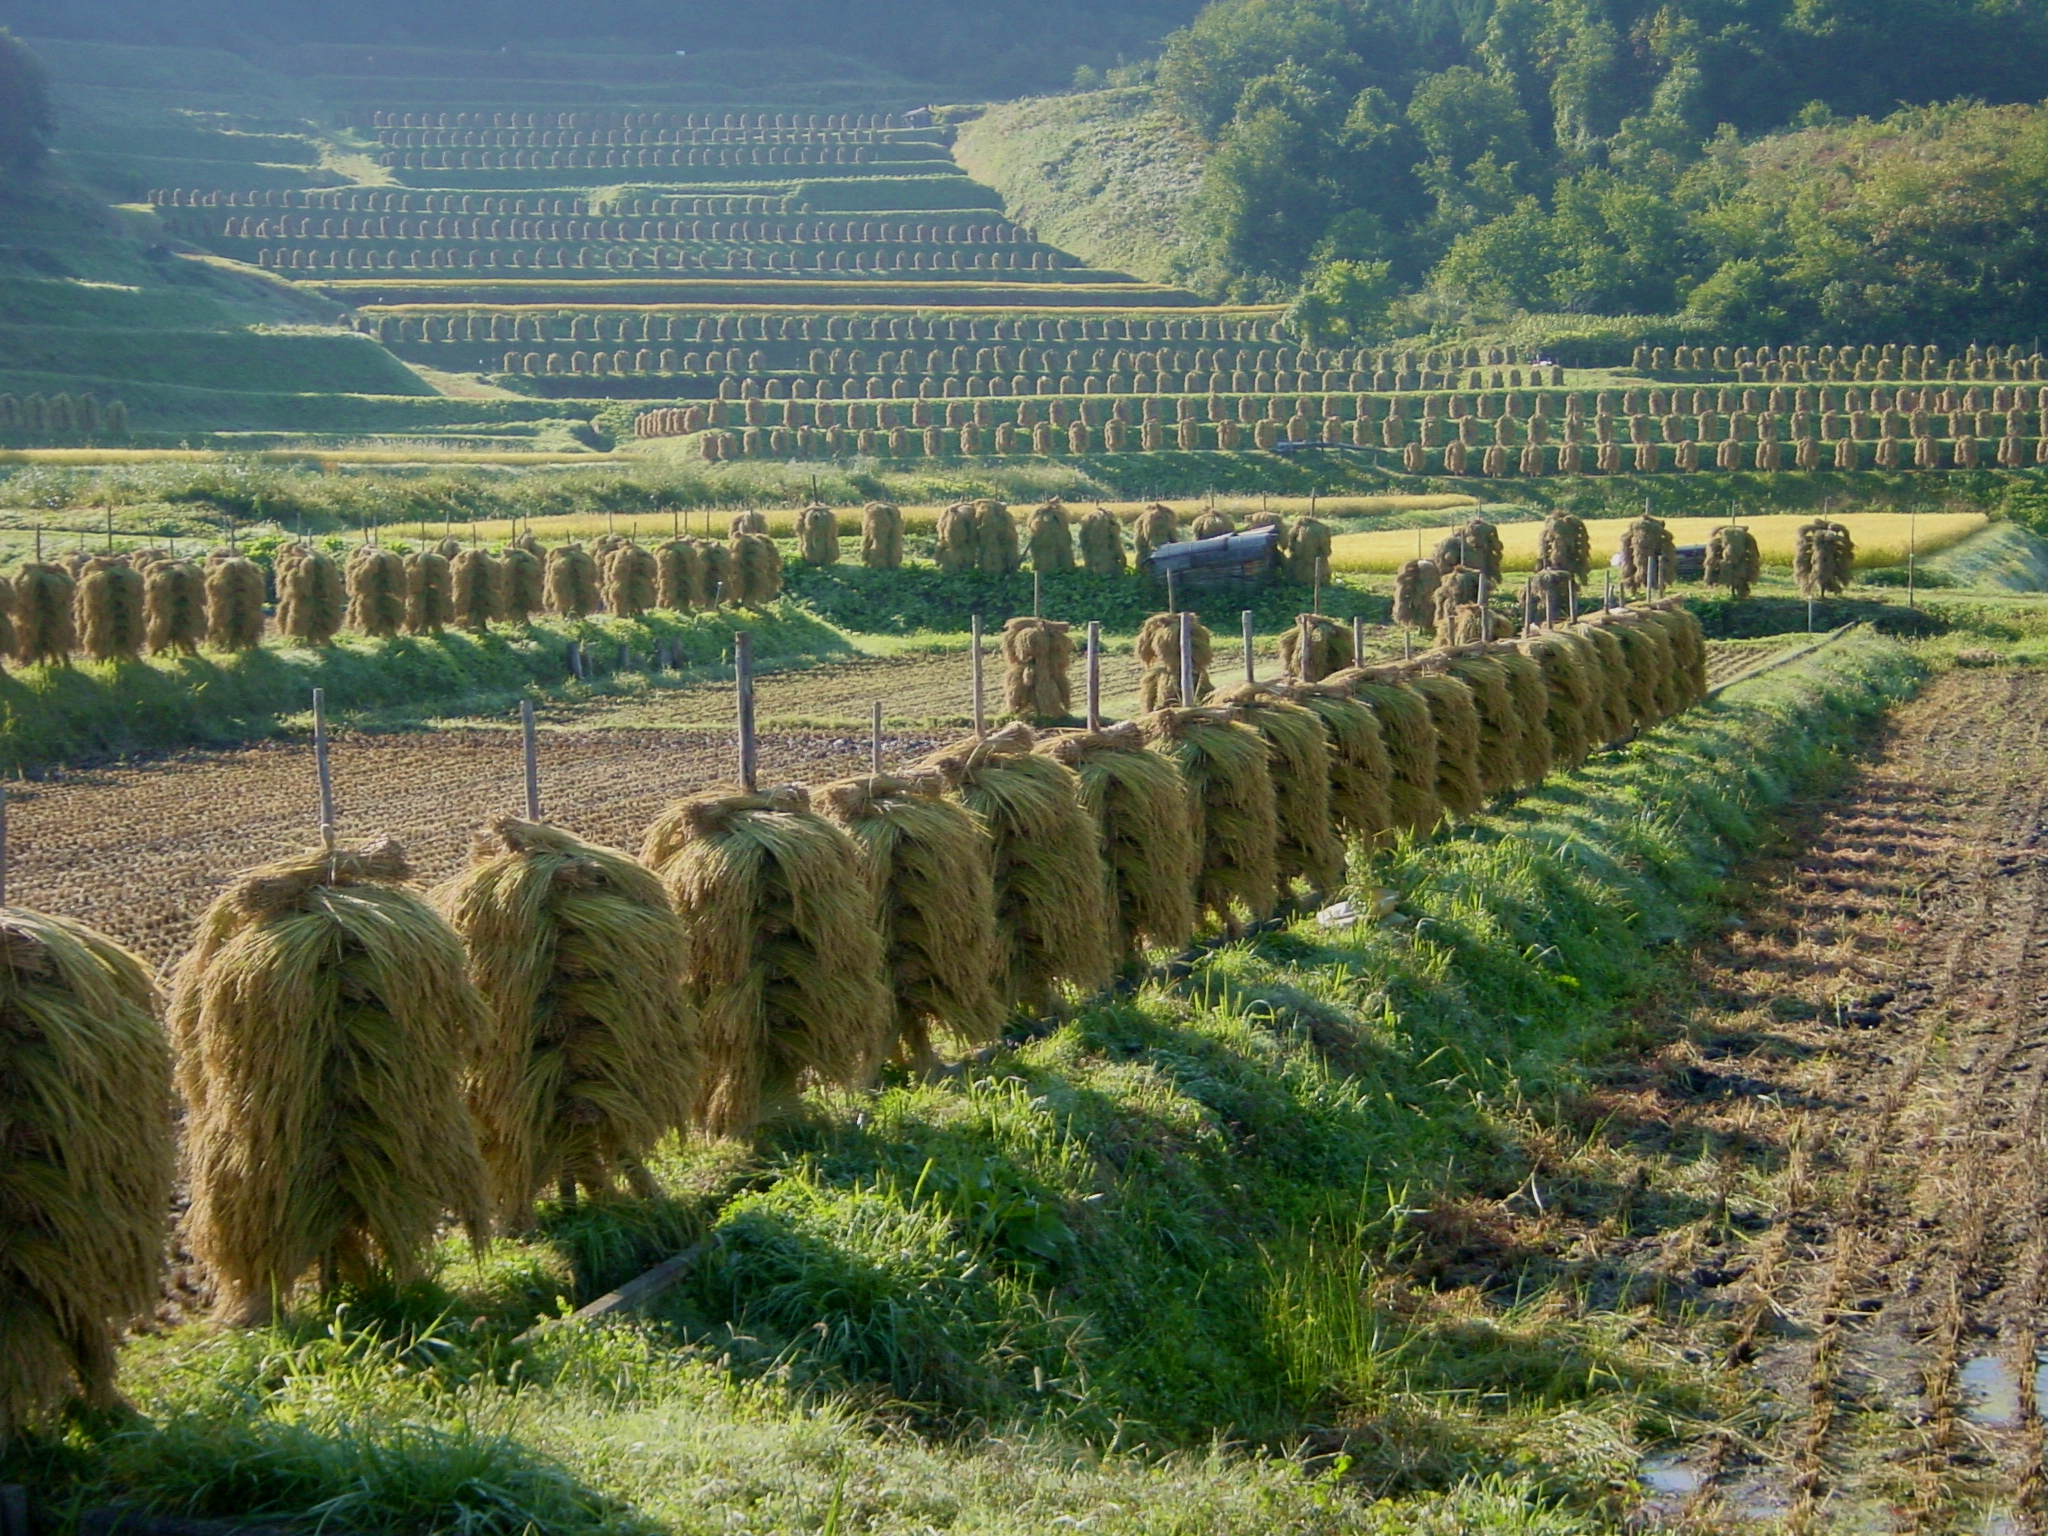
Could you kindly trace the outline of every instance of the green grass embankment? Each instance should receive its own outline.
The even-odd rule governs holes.
[[[799,610],[777,605],[759,615],[707,614],[505,628],[480,636],[452,630],[433,636],[369,640],[351,634],[332,647],[313,649],[272,643],[250,653],[33,668],[0,674],[0,774],[30,773],[50,767],[187,747],[239,743],[269,735],[310,709],[312,689],[324,688],[327,708],[338,720],[374,716],[386,723],[502,709],[526,693],[567,684],[569,640],[583,639],[599,676],[615,672],[619,645],[627,644],[636,674],[663,640],[692,668],[724,666],[736,626],[748,629],[764,664],[846,655],[851,649],[844,636]]]
[[[1619,1526],[1642,1445],[1732,1407],[1713,1361],[1677,1348],[1684,1288],[1646,1287],[1617,1309],[1562,1254],[1488,1247],[1484,1213],[1518,1200],[1564,1202],[1583,1219],[1626,1208],[1631,1191],[1544,1174],[1544,1159],[1587,1135],[1568,1108],[1633,1035],[1632,1012],[1680,974],[1675,946],[1716,918],[1733,866],[1769,832],[1775,810],[1835,779],[1859,733],[1921,674],[1905,650],[1864,634],[1732,689],[1687,716],[1444,837],[1355,866],[1355,899],[1396,898],[1378,926],[1331,932],[1313,922],[1217,951],[952,1078],[812,1101],[805,1123],[760,1148],[671,1152],[658,1167],[674,1198],[545,1211],[539,1231],[474,1262],[451,1248],[433,1283],[257,1333],[186,1327],[129,1347],[123,1380],[135,1418],[77,1423],[61,1443],[21,1448],[0,1470],[60,1502],[121,1497],[200,1514],[325,1515],[354,1529],[561,1533],[746,1530],[1220,1532],[1565,1533]],[[534,1316],[597,1293],[705,1231],[720,1241],[655,1319],[511,1343]],[[1221,1438],[1320,1459],[1221,1451]]]

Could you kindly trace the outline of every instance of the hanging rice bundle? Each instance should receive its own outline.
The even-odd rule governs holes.
[[[466,946],[469,977],[485,1005],[485,1030],[470,1072],[469,1092],[496,1211],[510,1225],[523,1225],[534,1199],[548,1188],[607,1193],[620,1173],[643,1198],[657,1193],[643,1162],[664,1134],[688,1124],[700,1089],[696,1018],[681,990],[688,938],[657,877],[624,852],[587,844],[552,826],[501,816],[474,840],[468,869],[435,892],[435,902]]]
[[[1577,580],[1568,570],[1546,569],[1531,574],[1527,590],[1528,610],[1534,623],[1554,624],[1568,622],[1575,616]]]
[[[1502,646],[1492,653],[1505,672],[1512,712],[1518,727],[1514,780],[1522,788],[1534,787],[1549,776],[1553,765],[1549,724],[1550,705],[1543,668],[1516,646]]]
[[[749,510],[734,514],[729,521],[728,533],[729,539],[735,539],[744,534],[768,535],[770,531],[768,520],[765,514],[757,510]]]
[[[1236,532],[1236,525],[1230,516],[1211,506],[1197,516],[1190,531],[1191,536],[1195,541],[1227,536]]]
[[[346,619],[349,596],[341,567],[328,553],[305,546],[295,558],[276,567],[277,617],[279,631],[302,645],[321,646],[331,644]]]
[[[511,539],[508,548],[520,549],[544,563],[546,555],[546,551],[537,538],[530,532],[516,535]]]
[[[1355,661],[1350,627],[1322,615],[1305,614],[1298,616],[1295,624],[1281,634],[1279,644],[1282,671],[1290,679],[1315,682],[1351,667]]]
[[[678,537],[664,542],[655,551],[657,566],[657,607],[667,611],[681,613],[708,606],[704,582],[704,565],[700,546],[694,539]]]
[[[1406,671],[1381,669],[1353,671],[1331,680],[1331,687],[1348,686],[1352,697],[1372,711],[1377,722],[1390,773],[1387,790],[1389,820],[1392,830],[1427,837],[1442,820],[1446,812],[1437,790],[1439,742],[1428,700],[1409,684]]]
[[[486,551],[465,548],[451,563],[451,598],[454,622],[470,632],[485,632],[492,621],[502,616],[501,602],[503,575],[499,562]]]
[[[1227,708],[1159,709],[1138,722],[1150,746],[1175,765],[1185,786],[1195,857],[1192,879],[1196,907],[1232,933],[1240,930],[1239,905],[1257,922],[1269,916],[1278,898],[1278,826],[1268,742]]]
[[[1654,683],[1652,712],[1645,721],[1646,726],[1657,724],[1681,712],[1688,704],[1688,684],[1682,673],[1677,648],[1659,610],[1629,610],[1615,628],[1622,635],[1625,649],[1632,643],[1628,636],[1638,636],[1646,645],[1647,662],[1642,664]]]
[[[657,872],[689,935],[684,976],[686,994],[698,1007],[705,1088],[697,1121],[711,1135],[749,1136],[764,1119],[786,1116],[795,1106],[807,1075],[821,1083],[856,1087],[868,1084],[888,1048],[893,1011],[861,853],[845,832],[811,811],[806,790],[790,785],[764,793],[708,793],[676,802],[648,830],[641,858]]]
[[[735,577],[730,549],[725,543],[707,542],[701,546],[707,600],[711,606],[734,603],[738,600],[735,590]]]
[[[1598,662],[1590,653],[1590,642],[1574,631],[1556,631],[1521,642],[1522,651],[1540,670],[1545,690],[1544,728],[1548,738],[1553,768],[1569,770],[1583,762],[1591,749],[1599,714],[1598,684],[1592,673]]]
[[[1651,728],[1664,717],[1663,699],[1668,687],[1664,674],[1669,662],[1668,646],[1635,621],[1624,609],[1599,617],[1594,629],[1613,637],[1622,651],[1629,731]]]
[[[1588,579],[1592,566],[1592,553],[1589,532],[1582,518],[1567,512],[1553,512],[1547,517],[1539,535],[1537,561],[1539,569],[1568,572],[1576,580],[1582,582]]]
[[[1488,799],[1516,787],[1523,728],[1510,695],[1506,670],[1500,657],[1491,653],[1451,655],[1444,663],[1444,670],[1469,688],[1477,715],[1478,737],[1476,764],[1481,792]]]
[[[1126,563],[1121,524],[1115,515],[1106,508],[1099,506],[1081,518],[1078,529],[1078,540],[1081,564],[1093,576],[1119,576],[1125,573]]]
[[[1286,579],[1301,585],[1328,584],[1329,560],[1333,545],[1330,528],[1321,521],[1304,517],[1295,520],[1284,539],[1283,566]]]
[[[77,642],[73,605],[75,582],[60,565],[30,561],[21,567],[14,581],[16,621],[16,655],[25,666],[43,663],[67,664]]]
[[[350,559],[347,572],[349,591],[349,626],[366,635],[383,639],[397,634],[405,623],[408,578],[403,557],[366,543]]]
[[[15,623],[16,584],[12,581],[0,576],[0,657],[10,657],[18,654],[18,640]]]
[[[777,600],[781,596],[783,574],[782,557],[776,543],[765,534],[747,533],[733,538],[730,547],[730,583],[733,599],[739,605],[759,609]]]
[[[80,644],[86,655],[97,661],[138,660],[146,638],[145,579],[125,562],[109,558],[96,558],[87,563],[75,588],[74,613]]]
[[[849,834],[864,864],[893,1004],[893,1054],[907,1065],[923,1071],[939,1061],[934,1035],[944,1034],[965,1048],[981,1046],[999,1038],[1005,1012],[995,989],[1002,954],[997,934],[992,845],[986,829],[964,808],[943,796],[944,779],[934,773],[912,777],[864,776],[829,785],[818,792],[821,812]]]
[[[445,537],[435,548],[435,552],[445,559],[451,562],[463,551],[464,546],[459,540],[450,535]]]
[[[941,572],[955,573],[979,568],[979,537],[974,504],[962,502],[951,505],[942,510],[937,523],[934,552],[935,562]]]
[[[1441,584],[1440,568],[1433,560],[1419,559],[1405,562],[1396,574],[1393,618],[1395,623],[1410,629],[1433,630],[1436,623],[1436,596]]]
[[[523,624],[530,622],[531,615],[548,608],[546,569],[542,556],[516,542],[501,555],[503,616],[507,622]]]
[[[1628,656],[1612,629],[1608,625],[1583,621],[1576,632],[1587,642],[1591,664],[1589,671],[1596,707],[1589,727],[1592,747],[1597,748],[1628,738],[1637,724],[1631,693]]]
[[[1725,587],[1738,599],[1746,599],[1761,575],[1762,562],[1760,548],[1753,534],[1740,526],[1730,525],[1715,530],[1710,537],[1705,555],[1704,578],[1709,585]]]
[[[805,564],[821,568],[839,563],[841,549],[837,515],[828,507],[813,503],[800,511],[797,520],[797,535],[800,557]]]
[[[1403,680],[1422,696],[1428,708],[1437,739],[1435,791],[1446,815],[1469,816],[1481,809],[1487,796],[1480,762],[1481,718],[1471,689],[1457,676],[1416,671],[1406,673]]]
[[[1175,763],[1148,748],[1138,725],[1126,722],[1095,732],[1068,732],[1047,740],[1040,750],[1075,771],[1082,808],[1094,819],[1107,883],[1114,960],[1134,960],[1147,946],[1178,952],[1191,940],[1197,917],[1192,876],[1199,864],[1188,789]]]
[[[0,1447],[22,1430],[47,1424],[75,1397],[102,1411],[116,1406],[116,1345],[126,1327],[146,1319],[157,1302],[176,1162],[169,1050],[155,1016],[156,990],[143,963],[110,940],[75,922],[16,908],[0,908],[0,1207],[6,1211],[5,1239],[0,1241]]]
[[[1679,602],[1655,606],[1645,613],[1644,622],[1655,625],[1662,633],[1670,650],[1675,703],[1672,714],[1689,708],[1703,698],[1709,685],[1705,636],[1696,616]]]
[[[1147,565],[1154,550],[1179,541],[1179,519],[1174,510],[1160,503],[1154,503],[1139,514],[1133,532],[1135,563],[1142,571]]]
[[[1071,571],[1076,566],[1069,514],[1063,504],[1056,498],[1032,511],[1028,524],[1027,541],[1030,568],[1038,574],[1056,574]]]
[[[1142,711],[1148,713],[1158,709],[1184,706],[1180,696],[1180,614],[1153,614],[1143,622],[1135,641],[1135,655],[1141,670]],[[1197,621],[1191,627],[1195,699],[1204,699],[1213,690],[1209,672],[1212,656],[1213,636]]]
[[[1390,797],[1393,769],[1378,717],[1372,708],[1352,696],[1351,689],[1362,674],[1346,670],[1321,683],[1293,685],[1284,696],[1315,714],[1323,728],[1330,757],[1329,798],[1330,817],[1340,834],[1372,840],[1383,838],[1393,826]]]
[[[255,649],[261,644],[265,621],[264,604],[266,585],[262,570],[254,562],[237,556],[209,561],[205,574],[208,643],[217,650],[236,652]]]
[[[455,621],[452,569],[447,558],[435,551],[421,551],[406,557],[406,632],[413,635],[437,634]]]
[[[1854,545],[1848,530],[1843,524],[1817,519],[1797,529],[1794,568],[1795,580],[1802,595],[1811,598],[1837,595],[1846,589],[1854,570]]]
[[[1247,516],[1244,523],[1244,529],[1248,532],[1263,527],[1284,527],[1283,520],[1279,514],[1264,510]]]
[[[592,555],[575,542],[552,549],[547,556],[545,571],[546,608],[556,617],[574,620],[583,619],[596,610],[600,602],[598,566]]]
[[[1006,693],[1009,712],[1016,719],[1039,725],[1066,720],[1072,713],[1070,671],[1074,648],[1068,624],[1043,619],[1019,617],[1007,622],[1001,638],[1001,651],[1006,665]]]
[[[657,605],[659,569],[654,553],[629,541],[613,551],[603,566],[603,595],[606,610],[614,617],[634,620]]]
[[[168,1017],[184,1099],[191,1202],[186,1231],[193,1251],[214,1274],[224,1311],[246,1323],[264,1322],[301,1277],[318,1265],[323,1281],[362,1282],[379,1263],[394,1279],[407,1279],[451,1212],[480,1243],[486,1225],[485,1174],[462,1089],[463,1072],[484,1033],[484,1008],[467,976],[461,941],[408,884],[411,871],[398,845],[386,842],[357,849],[313,852],[243,875],[209,907],[175,977]]]
[[[1676,541],[1663,520],[1647,515],[1631,521],[1624,530],[1620,543],[1622,581],[1631,590],[1639,590],[1653,583],[1660,587],[1668,585],[1676,576]]]
[[[151,655],[195,655],[206,633],[205,584],[201,567],[186,561],[165,561],[151,565],[145,578],[145,604],[147,645]]]
[[[977,566],[981,571],[991,574],[1011,574],[1021,569],[1022,557],[1017,526],[1014,517],[1003,503],[989,498],[975,503],[973,508]]]
[[[1346,850],[1335,830],[1330,804],[1331,752],[1321,717],[1261,683],[1243,683],[1218,695],[1216,702],[1233,708],[1237,718],[1260,734],[1269,747],[1268,769],[1273,785],[1275,812],[1275,871],[1282,893],[1299,879],[1311,897],[1319,897],[1342,885]]]
[[[1051,1005],[1055,988],[1063,982],[1089,992],[1107,983],[1112,970],[1108,890],[1095,821],[1082,807],[1075,773],[1052,758],[1034,751],[1035,739],[1028,726],[1012,725],[991,736],[930,757],[924,766],[942,775],[953,796],[985,825],[992,840],[1000,993],[1007,1006],[1041,1012]]]
[[[1500,535],[1495,525],[1474,517],[1460,530],[1450,535],[1438,547],[1434,562],[1444,571],[1459,567],[1483,576],[1490,585],[1497,586],[1501,578],[1503,549]]]
[[[863,566],[869,569],[899,570],[904,564],[903,518],[900,509],[893,504],[874,502],[867,505],[863,510],[861,556]]]

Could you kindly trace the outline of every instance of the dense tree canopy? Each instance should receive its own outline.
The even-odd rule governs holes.
[[[34,54],[5,28],[0,28],[0,173],[17,173],[33,167],[43,156],[55,125],[46,76]]]

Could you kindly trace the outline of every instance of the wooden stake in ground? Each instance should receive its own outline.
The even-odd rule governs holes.
[[[1244,669],[1244,681],[1248,683],[1256,683],[1254,615],[1252,610],[1243,610],[1241,615],[1243,663]]]
[[[978,740],[986,735],[985,699],[982,649],[983,633],[981,616],[977,613],[971,617],[971,679],[973,731]]]
[[[531,699],[522,699],[521,704],[521,721],[526,819],[538,822],[541,816],[537,753],[535,713]]]
[[[750,633],[740,632],[735,634],[734,655],[736,680],[739,769],[740,782],[749,795],[755,792],[758,776],[756,721]]]
[[[1100,625],[1098,621],[1090,621],[1087,628],[1086,673],[1086,718],[1088,731],[1093,732],[1101,730]]]

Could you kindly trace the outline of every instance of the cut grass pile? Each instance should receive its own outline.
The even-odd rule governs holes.
[[[1848,527],[1855,542],[1858,570],[1904,564],[1912,540],[1923,558],[1950,547],[1988,525],[1988,518],[1980,512],[1923,513],[1915,519],[1900,513],[1849,513],[1832,518]],[[1424,554],[1458,530],[1449,526],[1346,534],[1337,536],[1331,561],[1334,570],[1351,573],[1392,574],[1417,555],[1419,536]],[[1811,518],[1790,513],[1747,517],[1738,513],[1736,520],[1756,535],[1766,566],[1792,566],[1796,529]],[[1540,525],[1532,521],[1501,526],[1505,568],[1512,571],[1535,570]],[[1619,547],[1625,524],[1617,518],[1588,521],[1596,576]],[[1678,545],[1704,544],[1726,517],[1671,518],[1666,522]]]
[[[58,1497],[123,1497],[200,1514],[326,1514],[357,1529],[581,1532],[746,1529],[1034,1531],[1069,1522],[1114,1532],[1568,1532],[1619,1526],[1643,1446],[1736,1410],[1712,1360],[1682,1353],[1689,1302],[1589,1310],[1575,1269],[1537,1250],[1489,1250],[1479,1214],[1516,1200],[1543,1160],[1585,1136],[1568,1112],[1651,989],[1681,980],[1673,944],[1714,920],[1733,863],[1767,834],[1771,810],[1831,779],[1855,733],[1917,681],[1918,663],[1890,642],[1858,636],[1773,672],[1433,843],[1398,845],[1358,874],[1357,898],[1393,897],[1386,921],[1346,932],[1310,923],[1209,952],[1187,973],[1081,1009],[1053,1032],[939,1082],[897,1078],[876,1096],[812,1096],[806,1117],[756,1153],[708,1148],[656,1160],[669,1199],[545,1211],[539,1233],[473,1260],[452,1244],[433,1283],[401,1295],[361,1295],[343,1314],[238,1336],[184,1327],[129,1347],[124,1382],[140,1417],[17,1451],[0,1472]],[[533,1317],[594,1294],[706,1232],[719,1240],[653,1319],[511,1344]],[[1312,1425],[1334,1432],[1345,1455],[1317,1462],[1216,1451],[1217,1440],[1298,1448]],[[1580,1197],[1545,1173],[1544,1199]]]

